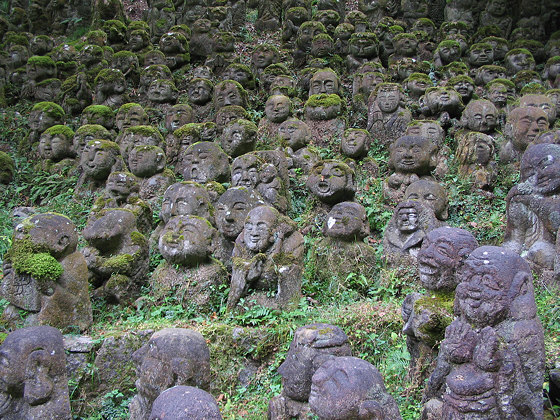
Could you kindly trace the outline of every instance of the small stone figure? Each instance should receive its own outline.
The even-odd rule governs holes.
[[[310,414],[308,401],[311,389],[311,379],[316,370],[327,360],[332,357],[351,356],[351,350],[347,336],[342,329],[334,325],[319,323],[301,326],[296,330],[285,360],[277,370],[282,377],[282,393],[278,396],[272,398],[269,403],[268,414],[268,420],[286,420],[292,418],[304,418]]]
[[[230,310],[236,307],[242,297],[249,295],[255,297],[258,304],[276,309],[285,309],[297,304],[301,293],[301,277],[303,253],[303,236],[296,230],[295,223],[290,219],[282,215],[274,208],[267,206],[259,206],[249,212],[242,232],[237,238],[233,253],[233,268],[231,284],[227,305]],[[271,291],[275,293],[273,297],[268,297]]]
[[[521,48],[510,50],[506,55],[504,60],[504,64],[509,76],[512,76],[516,74],[521,71],[528,70],[534,70],[536,65],[532,54],[527,49]]]
[[[166,328],[154,333],[147,343],[133,354],[133,359],[136,365],[136,373],[137,379],[135,384],[138,392],[130,403],[130,420],[149,420],[153,403],[162,392],[177,385],[185,385],[199,387],[206,390],[210,382],[210,353],[204,337],[196,331],[182,328]]]
[[[369,102],[367,129],[371,133],[372,137],[378,139],[387,147],[394,139],[403,135],[407,125],[412,119],[411,113],[405,106],[404,92],[401,86],[395,83],[380,83],[370,97]]]
[[[392,217],[386,226],[383,240],[384,258],[391,264],[404,261],[411,262],[415,265],[417,256],[423,241],[427,233],[433,229],[439,226],[432,210],[418,201],[411,200],[400,202],[395,209]]]
[[[155,295],[161,297],[167,296],[172,293],[181,296],[181,303],[185,305],[194,304],[201,308],[209,306],[212,295],[227,278],[227,272],[225,266],[211,256],[217,235],[216,229],[205,219],[198,216],[181,216],[173,216],[167,221],[160,234],[158,248],[165,261],[160,264],[152,276],[151,282]]]
[[[547,113],[549,125],[552,127],[556,120],[557,114],[555,105],[552,101],[547,95],[541,94],[525,94],[519,99],[519,103],[520,107],[537,107],[543,109]]]
[[[185,163],[182,175],[186,180],[197,182],[203,184],[214,181],[221,182],[226,182],[229,178],[230,172],[230,168],[228,160],[228,156],[217,143],[211,142],[198,142],[188,147],[183,158]]]
[[[467,130],[479,132],[492,135],[498,126],[498,111],[492,102],[482,99],[469,102],[463,111],[461,119],[461,123]]]
[[[536,312],[532,274],[527,262],[513,252],[502,247],[484,246],[475,249],[465,261],[460,271],[454,306],[457,318],[447,327],[435,369],[428,382],[425,392],[426,399],[431,398],[435,400],[426,405],[423,418],[432,419],[483,419],[543,418],[542,387],[544,372],[544,340],[542,327]]]
[[[148,243],[145,237],[137,230],[135,214],[131,210],[123,209],[107,209],[99,212],[97,219],[91,221],[83,231],[83,235],[88,244],[82,251],[86,259],[90,275],[90,283],[97,289],[96,293],[106,298],[110,303],[123,303],[132,301],[139,291],[141,285],[145,283],[148,266]]]
[[[170,110],[177,100],[178,95],[178,91],[173,81],[162,79],[158,79],[151,82],[147,91],[147,102],[146,100],[147,107],[159,110],[161,113],[165,114],[170,111]]]
[[[406,188],[404,198],[406,200],[415,200],[420,201],[423,205],[432,209],[437,219],[441,221],[447,220],[448,216],[448,199],[447,190],[440,184],[434,181],[422,179],[412,183]]]
[[[405,190],[411,183],[421,179],[433,180],[429,173],[436,167],[437,151],[437,146],[425,137],[407,135],[399,138],[391,145],[390,152],[389,167],[394,169],[394,173],[387,178],[383,185],[383,191],[386,199],[397,202],[403,199]]]
[[[354,173],[350,167],[341,161],[333,160],[322,160],[313,166],[308,178],[306,185],[313,195],[322,202],[331,205],[344,201],[352,200],[356,191],[356,186],[354,178]]]
[[[350,38],[348,44],[348,54],[346,58],[347,65],[347,69],[350,74],[354,73],[360,66],[367,62],[374,61],[379,61],[378,55],[379,51],[379,41],[376,35],[371,32],[363,32],[361,33],[353,33]]]
[[[117,109],[124,104],[130,102],[130,99],[126,93],[127,86],[125,77],[120,70],[114,69],[103,69],[96,75],[94,83],[94,104],[107,106],[113,109]]]
[[[359,129],[349,129],[345,131],[341,141],[341,152],[343,155],[353,159],[360,159],[366,156],[369,150],[371,143],[371,138],[368,131]]]
[[[254,150],[257,140],[257,126],[249,120],[239,119],[229,123],[224,129],[222,134],[220,143],[224,152],[233,158],[244,154]]]
[[[304,109],[305,121],[310,128],[314,139],[314,144],[321,147],[331,147],[334,139],[341,137],[346,127],[346,120],[343,116],[344,112],[344,103],[338,95],[334,94],[320,94],[310,96],[305,104]]]
[[[273,144],[280,124],[284,122],[291,115],[292,109],[292,103],[289,97],[282,95],[272,95],[267,99],[265,106],[265,117],[260,120],[258,127],[258,135],[259,143],[266,144]]]
[[[437,86],[439,87],[432,87],[427,89],[425,95],[420,98],[420,110],[424,117],[432,117],[432,119],[437,119],[444,128],[446,128],[453,124],[452,119],[459,119],[464,107],[461,97],[452,87]]]
[[[53,102],[40,102],[35,104],[31,110],[29,117],[29,128],[30,130],[26,140],[27,145],[31,148],[34,143],[38,142],[41,134],[50,127],[59,124],[64,124],[64,122],[66,115],[64,111],[60,106]]]
[[[0,373],[0,382],[3,386],[0,390],[0,399],[3,403],[0,407],[0,418],[7,420],[29,419],[62,420],[70,420],[72,416],[70,406],[66,368],[66,359],[63,338],[62,334],[55,328],[46,326],[19,329],[9,334],[0,346],[0,363],[3,367]]]
[[[128,165],[132,173],[139,178],[139,197],[151,204],[158,202],[160,198],[169,186],[174,183],[175,177],[171,171],[165,168],[166,160],[165,152],[160,147],[154,146],[144,146],[140,145],[132,148],[129,153]]]
[[[496,151],[495,142],[493,138],[483,133],[475,132],[470,132],[460,137],[457,149],[456,157],[459,164],[459,172],[462,177],[471,177],[475,187],[484,190],[492,190],[497,179],[497,164],[495,160]]]
[[[78,237],[74,223],[65,216],[52,213],[45,213],[32,216],[24,220],[15,227],[12,247],[5,255],[3,269],[3,280],[0,286],[0,295],[10,302],[1,316],[10,323],[21,319],[17,309],[26,310],[28,314],[25,320],[26,325],[49,325],[65,330],[77,325],[81,331],[87,329],[92,322],[92,311],[88,291],[86,262],[83,257],[77,250]]]
[[[73,169],[76,165],[76,161],[74,158],[74,153],[72,147],[72,140],[74,136],[74,132],[67,126],[61,125],[56,125],[49,128],[42,133],[39,142],[38,148],[39,156],[43,161],[37,164],[34,168],[53,173],[61,173]]]
[[[239,83],[232,80],[226,80],[217,84],[214,88],[213,98],[214,108],[217,111],[224,106],[235,105],[245,108],[247,107],[247,93],[243,87]]]
[[[149,420],[223,420],[216,401],[212,395],[205,391],[195,387],[177,385],[162,392],[153,403]]]
[[[257,76],[261,75],[265,68],[272,64],[279,62],[280,56],[278,49],[274,45],[268,44],[260,44],[254,48],[251,58],[251,64],[254,72]]]
[[[504,131],[506,142],[502,144],[499,154],[501,163],[518,163],[521,159],[527,147],[537,136],[541,132],[548,130],[549,126],[547,113],[538,107],[520,107],[511,111],[508,115]]]
[[[313,375],[309,403],[312,413],[318,416],[319,420],[336,420],[367,419],[400,420],[401,418],[398,406],[392,396],[387,393],[382,376],[374,366],[365,360],[353,357],[335,357],[328,360],[319,367]]]
[[[122,105],[119,109],[115,117],[115,122],[116,126],[119,131],[119,134],[124,134],[124,131],[129,128],[134,126],[145,125],[149,125],[149,119],[148,115],[144,109],[140,104],[136,103],[128,103]]]
[[[468,256],[479,245],[471,233],[462,229],[443,227],[430,231],[425,237],[418,255],[418,267],[420,279],[427,292],[425,295],[418,293],[411,294],[406,297],[402,307],[402,314],[405,325],[402,330],[406,334],[407,348],[411,356],[409,368],[409,375],[416,383],[421,384],[429,377],[435,366],[439,344],[444,337],[445,329],[453,319],[453,306],[454,292],[459,280],[456,274]]]

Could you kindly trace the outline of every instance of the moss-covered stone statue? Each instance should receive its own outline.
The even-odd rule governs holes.
[[[39,140],[38,151],[41,161],[35,165],[36,169],[52,173],[68,173],[68,171],[76,168],[77,163],[73,149],[73,141],[74,133],[68,126],[62,125],[56,125],[49,128],[42,133]]]
[[[92,322],[92,313],[87,281],[87,266],[83,256],[76,250],[78,239],[76,228],[72,221],[63,215],[52,213],[45,213],[29,217],[15,227],[12,247],[5,256],[3,269],[4,275],[0,288],[0,295],[10,302],[1,317],[9,324],[21,321],[19,309],[28,311],[24,321],[26,325],[50,325],[66,331],[76,326],[80,330],[86,330]]]
[[[86,259],[91,283],[95,289],[95,294],[104,298],[110,303],[124,303],[133,301],[137,297],[141,286],[147,283],[148,255],[148,243],[145,237],[136,229],[136,216],[133,211],[126,209],[104,209],[98,213],[97,218],[90,221],[83,232],[84,238],[89,244],[82,251]]]
[[[80,167],[82,171],[78,180],[75,190],[75,194],[79,195],[88,192],[95,191],[104,187],[107,179],[111,172],[123,170],[126,166],[124,161],[120,153],[120,148],[116,143],[106,140],[91,140],[85,147],[80,160]]]
[[[231,284],[227,304],[228,309],[234,309],[239,303],[240,299],[244,297],[249,300],[255,299],[258,304],[274,309],[287,309],[297,304],[301,294],[301,280],[303,253],[303,236],[296,229],[295,223],[290,219],[282,215],[274,208],[267,206],[259,206],[249,212],[242,232],[237,238],[233,253],[233,267]]]
[[[317,94],[309,97],[305,104],[304,109],[305,121],[311,131],[313,138],[313,144],[319,147],[332,147],[336,139],[340,138],[346,128],[347,122],[345,115],[346,111],[345,104],[337,94]]]
[[[132,148],[129,153],[128,165],[132,173],[139,178],[139,190],[138,194],[140,198],[153,205],[159,202],[166,189],[175,182],[175,177],[172,171],[166,167],[166,157],[165,153],[160,147],[147,145],[140,145]]]
[[[373,138],[379,139],[384,146],[389,146],[395,139],[403,135],[406,129],[407,124],[412,120],[411,112],[405,106],[405,101],[404,92],[401,86],[395,83],[380,83],[368,99],[368,115],[367,128]]]
[[[457,273],[468,256],[479,245],[471,233],[462,229],[446,227],[431,230],[425,237],[418,255],[418,267],[421,284],[426,290],[426,294],[414,293],[410,294],[405,298],[402,308],[402,314],[405,325],[402,331],[406,334],[407,348],[411,356],[408,374],[411,380],[418,384],[423,384],[424,380],[429,377],[435,366],[439,345],[445,333],[445,329],[453,319],[453,310],[454,292],[459,281]]]

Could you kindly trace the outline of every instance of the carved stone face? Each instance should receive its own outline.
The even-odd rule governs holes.
[[[318,22],[308,21],[300,26],[296,40],[296,44],[300,50],[307,51],[310,49],[312,40],[315,36],[321,33],[324,33],[323,26]]]
[[[424,239],[418,255],[418,263],[420,279],[424,287],[429,291],[454,290],[460,280],[456,275],[457,270],[466,256],[478,246],[477,242],[473,235],[467,231],[455,228],[442,227],[429,232]]]
[[[363,239],[369,230],[366,212],[363,206],[357,203],[351,202],[343,202],[337,204],[332,208],[327,217],[327,223],[325,233],[327,236],[344,240],[358,240]]]
[[[253,154],[246,154],[236,158],[233,162],[231,172],[232,186],[237,187],[255,188],[259,180],[259,173],[264,163],[259,157]]]
[[[469,63],[472,67],[479,67],[483,65],[489,65],[493,63],[494,59],[494,55],[492,47],[488,44],[480,43],[472,46],[470,50],[468,59]]]
[[[72,146],[71,139],[66,138],[66,136],[62,134],[53,134],[43,133],[40,137],[38,149],[40,156],[45,159],[49,159],[55,161],[59,161],[72,155]]]
[[[467,103],[471,98],[474,91],[474,85],[467,80],[458,80],[457,82],[453,84],[453,88],[458,92],[462,99],[464,103]]]
[[[508,89],[505,85],[498,83],[494,83],[489,89],[488,94],[488,98],[496,107],[501,108],[505,107],[507,103],[508,97]]]
[[[203,336],[192,330],[173,328],[167,328],[154,333],[146,344],[134,353],[132,357],[136,365],[136,387],[140,398],[148,408],[147,413],[149,413],[153,402],[162,391],[178,384],[197,386],[206,386],[209,373],[209,351]]]
[[[177,104],[172,107],[168,112],[166,116],[166,127],[169,132],[173,132],[184,125],[193,122],[193,113],[192,109],[189,105],[183,104]]]
[[[256,134],[257,132],[257,127],[250,121],[239,119],[227,125],[222,134],[221,143],[222,148],[229,156],[236,157],[249,152],[254,149],[257,138]]]
[[[271,121],[275,123],[280,123],[286,120],[290,114],[291,110],[291,103],[290,99],[286,96],[280,95],[274,95],[269,98],[266,103],[265,107],[265,111],[267,118]]]
[[[211,202],[207,190],[202,186],[196,183],[190,182],[181,182],[171,185],[165,192],[163,198],[160,216],[165,224],[171,217],[191,215],[198,216],[207,219],[210,217],[210,212]]]
[[[177,97],[177,92],[174,85],[172,81],[159,79],[151,83],[148,89],[147,96],[149,100],[158,103],[174,103]]]
[[[432,209],[435,215],[439,220],[443,220],[447,218],[448,201],[446,189],[436,182],[428,180],[419,180],[409,185],[405,192],[405,200],[415,200],[419,201],[427,207]]]
[[[543,109],[547,113],[549,122],[551,124],[553,124],[556,118],[556,109],[554,105],[550,99],[546,95],[532,94],[525,94],[520,99],[520,107],[537,107]]]
[[[449,43],[445,44],[438,48],[439,55],[443,65],[445,65],[455,61],[459,60],[461,56],[461,48],[459,44],[454,44]]]
[[[178,33],[170,32],[162,35],[159,42],[160,50],[167,54],[180,53],[184,52],[185,49],[182,44]]]
[[[49,326],[39,326],[19,329],[8,335],[0,347],[0,416],[7,418],[25,418],[32,414],[26,412],[30,405],[36,410],[41,410],[41,414],[54,417],[59,415],[70,416],[68,391],[64,394],[64,389],[66,385],[66,375],[65,368],[66,360],[62,335],[57,329]]]
[[[209,222],[205,219],[194,216],[174,216],[168,220],[161,233],[158,244],[160,252],[167,262],[187,266],[193,266],[197,264],[202,263],[207,259],[211,251],[210,246],[212,237],[216,234],[216,230],[212,228]]]
[[[48,128],[56,124],[57,122],[56,118],[50,115],[43,111],[39,110],[34,110],[30,112],[29,121],[30,130],[41,133]]]
[[[351,199],[354,195],[355,189],[352,170],[345,164],[341,162],[333,160],[324,160],[315,165],[309,175],[307,182],[307,186],[314,195],[322,201],[326,203],[336,203],[342,201]]]
[[[465,320],[475,327],[494,326],[504,320],[509,314],[510,306],[515,295],[511,296],[514,277],[525,275],[528,279],[532,279],[531,272],[526,262],[518,255],[511,251],[501,247],[483,246],[474,250],[466,260],[459,274],[460,283],[457,287],[455,302],[456,307]],[[520,285],[515,285],[521,289]]]
[[[503,67],[489,66],[486,65],[481,67],[477,72],[476,79],[477,77],[477,83],[485,85],[493,80],[497,78],[507,78]]]
[[[200,124],[200,141],[214,141],[217,137],[217,126],[215,123],[211,122],[208,122]]]
[[[418,230],[419,229],[418,214],[418,210],[414,207],[406,207],[402,206],[398,211],[397,222],[397,227],[400,232],[409,234]]]
[[[212,395],[205,391],[196,387],[182,386],[177,386],[163,391],[154,402],[149,420],[221,420],[222,418],[216,401]]]
[[[189,101],[194,104],[199,105],[203,105],[209,102],[212,98],[212,88],[210,83],[202,79],[197,79],[188,85],[188,91]]]
[[[135,52],[140,51],[148,45],[148,37],[146,36],[142,36],[142,33],[139,31],[133,31],[130,36],[128,43],[128,50]]]
[[[350,129],[345,131],[341,141],[341,150],[344,155],[353,158],[359,158],[363,157],[368,154],[370,143],[370,139],[369,134],[364,130],[354,129]]]
[[[294,151],[306,146],[310,142],[311,135],[308,125],[302,121],[295,119],[288,119],[281,124],[278,129],[278,136],[282,142],[286,142],[287,146],[292,148]]]
[[[484,100],[476,100],[468,104],[463,113],[464,117],[466,118],[467,128],[470,130],[485,133],[489,133],[495,130],[498,123],[498,112],[494,105],[490,101]]]
[[[340,86],[338,79],[335,73],[331,71],[319,71],[314,74],[310,81],[310,86],[309,95],[320,94],[322,93],[327,94],[338,94]]]
[[[277,60],[277,56],[275,52],[272,48],[267,48],[263,47],[255,50],[252,56],[252,62],[254,66],[258,69],[263,69],[276,62]]]
[[[116,124],[119,131],[123,131],[133,126],[149,124],[149,119],[147,114],[141,106],[137,105],[129,108],[124,108],[117,113],[116,120]]]
[[[119,155],[118,151],[111,147],[107,147],[107,143],[113,143],[107,141],[99,140],[95,140],[88,143],[85,148],[81,158],[80,164],[85,174],[90,178],[97,180],[102,180],[107,178],[110,173],[112,168],[116,161],[118,155]]]
[[[240,87],[232,82],[224,81],[217,85],[216,86],[214,92],[214,105],[216,109],[222,108],[222,107],[230,105],[236,105],[240,106],[245,107],[245,100]]]
[[[560,172],[558,172],[560,168],[560,146],[553,144],[538,144],[528,148],[521,161],[521,181],[526,181],[531,184],[535,193],[545,195],[559,194],[560,188]]]
[[[549,127],[548,120],[548,116],[542,109],[535,107],[525,107],[523,108],[518,108],[510,112],[508,116],[508,124],[511,124],[512,140],[514,147],[518,150],[525,150],[530,143],[533,142],[539,133],[548,129]]]
[[[395,52],[400,56],[410,57],[416,54],[418,46],[418,41],[411,37],[401,37],[394,42],[395,46]]]
[[[425,96],[425,101],[428,108],[429,108],[433,115],[437,115],[442,112],[447,112],[456,114],[461,107],[462,102],[458,93],[452,88],[437,87],[429,90]]]
[[[409,173],[429,173],[432,164],[432,160],[436,150],[434,146],[429,139],[417,136],[402,136],[392,145],[391,150],[390,158],[396,172]]]
[[[132,211],[121,209],[112,209],[96,220],[92,223],[90,222],[83,231],[83,235],[88,244],[104,252],[113,252],[118,250],[124,237],[129,235],[136,227],[136,218]]]
[[[112,172],[108,177],[106,183],[105,189],[109,196],[114,198],[118,200],[124,200],[133,192],[139,190],[138,180],[133,174],[125,172]]]
[[[244,224],[243,236],[246,248],[255,253],[265,252],[275,241],[275,231],[278,221],[278,213],[273,208],[266,206],[260,206],[251,210],[248,214]]]
[[[260,202],[253,190],[242,187],[232,187],[219,197],[216,207],[216,224],[219,232],[225,237],[230,240],[235,240],[243,229],[245,220],[249,211],[256,206]]]
[[[395,112],[398,108],[401,97],[399,89],[396,87],[383,87],[378,90],[376,101],[380,109],[383,113],[390,113]]]
[[[319,323],[299,327],[295,333],[285,360],[277,370],[282,377],[283,394],[296,401],[307,401],[311,390],[311,379],[318,367],[329,357],[336,356],[350,355],[351,352],[346,334],[338,327],[332,325]]]
[[[439,123],[435,121],[427,120],[423,120],[421,121],[417,121],[413,124],[407,127],[406,135],[417,136],[423,137],[429,139],[433,144],[440,145],[442,144],[445,136],[445,132]]]
[[[426,89],[433,85],[429,79],[411,78],[406,83],[407,92],[408,91],[410,96],[414,98],[418,98],[425,93]]]
[[[226,180],[229,175],[229,168],[228,157],[218,145],[212,142],[199,142],[192,145],[186,150],[184,158],[185,164],[183,175],[186,180],[190,180],[201,183]]]
[[[56,68],[51,67],[47,65],[41,65],[35,62],[31,62],[27,61],[26,70],[27,76],[29,80],[39,81],[55,76]]]
[[[252,84],[254,88],[254,77],[248,68],[246,68],[235,66],[230,66],[226,68],[222,74],[222,80],[233,80],[241,84],[245,89],[249,88],[249,85]]]
[[[128,166],[133,174],[141,178],[145,178],[150,177],[160,172],[164,169],[166,159],[165,154],[162,149],[156,146],[144,146],[140,145],[132,148],[129,152]]]
[[[337,357],[327,361],[313,373],[311,391],[308,402],[313,413],[326,420],[359,418],[361,404],[368,399],[368,392],[374,387],[384,390],[383,379],[377,370],[369,363],[364,360],[353,357]],[[384,419],[383,411],[380,407],[379,417],[375,415],[367,418],[378,418]]]
[[[491,0],[488,4],[487,8],[486,9],[492,16],[497,17],[502,17],[506,13],[507,7],[507,2],[504,0]]]
[[[355,57],[364,58],[373,58],[377,57],[378,53],[378,42],[372,42],[373,37],[367,37],[354,35],[350,38],[348,46],[349,53]]]
[[[515,74],[523,70],[535,70],[535,61],[531,54],[529,54],[522,52],[516,52],[518,53],[507,54],[505,58],[505,66],[508,70],[511,75]]]

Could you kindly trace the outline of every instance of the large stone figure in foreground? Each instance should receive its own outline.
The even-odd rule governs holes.
[[[8,335],[0,347],[0,414],[0,418],[4,420],[71,420],[71,416],[66,369],[66,360],[62,335],[56,328],[45,326],[40,326],[16,330]]]
[[[536,313],[531,271],[526,261],[516,254],[502,247],[484,246],[476,249],[467,259],[459,275],[461,281],[456,290],[455,313],[458,317],[447,327],[435,370],[429,380],[426,390],[426,397],[432,398],[425,407],[425,419],[501,420],[510,419],[543,419],[542,388],[544,373],[544,344],[543,329]]]

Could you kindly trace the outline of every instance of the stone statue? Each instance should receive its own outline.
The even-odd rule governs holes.
[[[384,258],[391,264],[406,261],[415,264],[417,256],[423,241],[427,233],[431,230],[439,226],[437,221],[431,208],[426,207],[419,201],[411,200],[400,202],[395,209],[392,217],[387,224],[383,240]]]
[[[267,100],[265,104],[265,117],[261,118],[258,127],[258,135],[259,143],[268,145],[275,144],[276,136],[280,124],[287,120],[290,116],[292,112],[292,103],[289,97],[282,95],[271,95]]]
[[[434,399],[425,406],[424,418],[431,419],[481,419],[543,418],[542,389],[544,370],[544,340],[542,327],[536,312],[531,271],[526,261],[511,251],[501,247],[485,246],[475,249],[465,261],[460,271],[454,306],[457,318],[447,327],[438,358],[437,365],[426,386],[425,397]]]
[[[8,335],[0,346],[0,363],[3,367],[0,373],[0,382],[2,386],[0,390],[0,418],[7,420],[32,419],[59,420],[70,420],[72,416],[70,406],[66,368],[66,358],[62,334],[55,328],[47,326],[21,328]]]
[[[136,229],[136,216],[131,210],[123,209],[108,209],[100,211],[97,218],[91,221],[83,231],[83,235],[88,244],[82,251],[85,256],[90,275],[90,281],[97,290],[96,294],[103,296],[111,303],[123,303],[132,301],[137,295],[141,286],[145,283],[148,266],[148,243],[145,237]]]
[[[411,113],[405,106],[404,92],[401,86],[395,83],[380,83],[370,96],[369,100],[367,129],[371,134],[373,138],[378,138],[386,147],[393,141],[404,134],[407,125],[412,119]]]
[[[152,205],[157,202],[170,185],[175,182],[175,177],[173,173],[165,167],[166,161],[166,157],[165,153],[160,147],[147,145],[140,145],[132,148],[129,152],[128,166],[133,174],[139,178],[139,187],[138,196]]]
[[[466,133],[460,137],[459,142],[457,147],[456,158],[459,163],[459,172],[462,177],[471,177],[475,187],[484,190],[492,190],[497,179],[498,172],[497,163],[495,159],[496,153],[496,147],[494,139],[490,136],[479,132],[474,131]]]
[[[214,88],[213,99],[214,107],[216,111],[225,106],[232,105],[237,105],[246,108],[247,106],[247,93],[243,87],[239,83],[232,80],[226,80],[217,84]]]
[[[111,141],[113,140],[113,136],[110,131],[101,125],[97,124],[86,124],[81,126],[75,131],[74,136],[72,140],[72,149],[75,156],[81,157],[86,146],[91,140],[99,139]]]
[[[423,179],[433,180],[429,173],[436,167],[437,150],[437,146],[425,137],[405,135],[399,138],[391,145],[390,152],[389,167],[394,169],[394,173],[389,176],[383,183],[383,191],[386,199],[397,202],[403,199],[406,188],[413,182]]]
[[[449,127],[453,123],[452,119],[459,119],[464,107],[461,97],[454,88],[443,86],[438,86],[436,87],[427,88],[425,95],[419,99],[421,113],[425,117],[430,117],[433,119],[437,119],[444,128]]]
[[[42,133],[40,138],[38,147],[39,157],[43,160],[34,167],[34,168],[53,173],[61,173],[75,168],[77,163],[74,157],[74,152],[72,148],[72,141],[75,133],[67,126],[61,125],[56,125],[49,128]]]
[[[346,334],[339,327],[330,324],[316,323],[300,327],[296,330],[285,360],[277,370],[282,377],[282,393],[269,401],[268,420],[286,420],[292,418],[304,418],[310,414],[308,402],[311,390],[311,379],[316,370],[327,360],[333,357],[346,356],[351,356],[351,350]]]
[[[431,230],[425,237],[418,255],[418,269],[421,282],[427,293],[423,295],[419,293],[412,293],[405,298],[402,308],[402,314],[405,324],[402,331],[406,334],[407,348],[411,356],[409,368],[409,376],[416,384],[423,384],[425,379],[429,377],[435,366],[439,344],[444,337],[445,329],[453,320],[453,308],[454,292],[459,280],[456,274],[468,256],[479,245],[471,233],[462,229],[446,227]]]
[[[233,158],[234,158],[254,150],[257,142],[257,126],[250,121],[243,119],[239,119],[229,123],[223,130],[220,141],[223,151]],[[261,122],[264,120],[264,117]]]
[[[337,94],[319,94],[310,96],[306,102],[304,108],[305,121],[309,126],[313,136],[314,144],[320,147],[332,147],[333,140],[341,136],[346,128],[346,120],[343,116],[345,110],[343,101]]]
[[[447,220],[448,216],[448,197],[446,188],[434,181],[422,179],[412,183],[405,189],[404,200],[415,200],[420,201],[423,205],[432,209],[437,219],[441,221]]]
[[[227,278],[227,273],[224,265],[211,257],[217,232],[207,219],[197,216],[172,216],[166,223],[161,232],[159,238],[158,248],[165,261],[160,264],[152,276],[151,281],[152,287],[156,296],[167,296],[172,293],[181,296],[180,300],[185,306],[193,303],[201,308],[209,306],[212,295]]]
[[[227,155],[216,142],[197,142],[187,148],[183,157],[184,161],[184,168],[182,174],[185,180],[197,182],[203,184],[213,181],[222,182],[228,181],[229,177],[230,169]]]
[[[301,277],[303,253],[303,236],[295,228],[295,223],[290,219],[282,215],[274,208],[267,206],[260,206],[253,209],[248,213],[243,231],[237,238],[233,253],[233,268],[231,284],[227,305],[229,309],[235,308],[243,296],[255,297],[258,304],[277,309],[284,309],[297,304],[301,293]],[[274,294],[272,298],[268,296],[272,290]]]
[[[365,360],[353,357],[335,357],[328,360],[319,367],[313,375],[309,403],[312,413],[318,416],[319,420],[346,420],[363,418],[364,419],[400,420],[401,418],[398,406],[391,395],[387,393],[382,376],[374,366]]]
[[[162,392],[177,385],[185,385],[199,387],[206,390],[210,382],[210,353],[204,337],[196,331],[182,328],[165,328],[154,333],[147,343],[134,353],[132,357],[136,365],[136,387],[138,392],[130,403],[130,420],[149,420],[153,403]]]
[[[333,160],[322,160],[313,166],[308,178],[306,185],[313,195],[322,202],[331,205],[348,200],[352,200],[356,191],[356,186],[354,178],[354,173],[350,167],[341,161]]]
[[[107,178],[111,172],[121,170],[125,167],[125,165],[121,155],[119,146],[115,142],[104,140],[92,140],[86,146],[81,157],[80,164],[82,171],[76,187],[76,193],[79,194],[88,191],[94,191],[103,187]]]
[[[28,311],[25,321],[25,325],[50,325],[66,331],[72,326],[78,326],[81,331],[87,329],[92,322],[92,311],[88,288],[88,278],[86,262],[83,256],[77,250],[78,236],[74,223],[65,216],[53,213],[45,213],[32,216],[24,220],[15,227],[12,246],[4,258],[3,271],[3,280],[0,286],[0,295],[10,302],[1,317],[9,323],[13,323],[21,319],[17,309]]]
[[[212,395],[205,391],[195,387],[178,385],[163,391],[153,403],[149,420],[223,420],[216,401]]]

